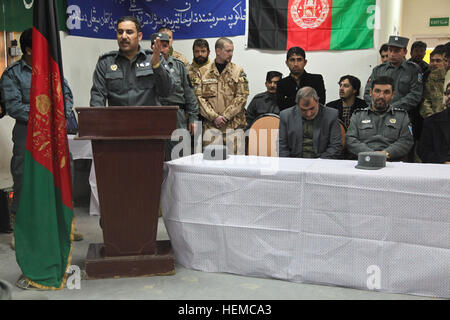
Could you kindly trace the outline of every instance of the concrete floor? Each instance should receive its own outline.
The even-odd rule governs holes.
[[[176,300],[246,300],[250,299],[265,300],[321,299],[328,300],[338,299],[351,300],[376,300],[380,299],[391,300],[402,299],[400,300],[430,299],[425,297],[358,290],[347,288],[295,283],[272,279],[253,278],[230,274],[202,272],[188,269],[176,264],[176,275],[168,276],[96,280],[81,280],[81,289],[65,289],[58,291],[24,291],[14,285],[21,273],[15,259],[15,253],[9,248],[10,234],[0,233],[0,279],[5,280],[13,285],[13,299],[90,300],[119,300],[123,299]],[[102,233],[98,223],[99,217],[88,215],[88,208],[78,207],[75,210],[77,228],[84,236],[84,240],[73,244],[72,264],[84,269],[84,264],[89,244],[102,242]],[[158,240],[169,239],[161,217],[158,228]]]

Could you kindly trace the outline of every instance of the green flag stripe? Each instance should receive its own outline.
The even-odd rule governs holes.
[[[373,37],[374,7],[369,7],[375,5],[375,0],[361,0],[357,1],[349,0],[333,0],[332,5],[332,23],[330,41],[330,50],[341,50],[364,49],[373,47]]]
[[[63,204],[60,191],[54,185],[53,175],[45,168],[34,160],[28,150],[25,150],[24,171],[22,190],[15,225],[16,259],[24,275],[40,286],[58,289],[65,284],[65,272],[71,261],[71,244],[70,237],[73,225],[73,211]]]

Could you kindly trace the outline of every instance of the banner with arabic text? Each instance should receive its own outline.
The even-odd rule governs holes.
[[[115,39],[116,35],[115,31],[117,20],[123,16],[134,16],[141,22],[144,39],[147,39],[161,27],[167,27],[174,31],[174,39],[188,39],[245,35],[246,0],[213,1],[209,0],[67,0],[67,25],[70,35],[89,37],[94,38]]]

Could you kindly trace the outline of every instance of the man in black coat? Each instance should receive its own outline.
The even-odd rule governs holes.
[[[446,108],[443,112],[436,113],[431,116],[424,119],[423,129],[418,150],[418,154],[423,163],[443,163],[450,164],[450,82],[446,87],[446,89],[444,93],[446,101]]]
[[[367,106],[366,102],[358,97],[361,87],[361,83],[359,79],[351,75],[346,75],[341,77],[338,83],[339,85],[339,95],[340,99],[327,103],[326,106],[333,108],[338,110],[339,114],[338,116],[344,125],[346,129],[349,127],[350,121],[351,116],[356,109],[364,108],[368,107]]]
[[[320,98],[319,102],[324,105],[326,99],[324,82],[321,74],[312,74],[307,72],[304,69],[307,63],[305,52],[301,47],[293,47],[288,50],[287,55],[286,64],[290,71],[289,75],[278,82],[277,89],[277,101],[280,111],[296,105],[295,100],[298,89],[308,86],[314,88]]]

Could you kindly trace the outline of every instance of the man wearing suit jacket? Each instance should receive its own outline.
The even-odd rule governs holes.
[[[286,64],[290,71],[289,75],[278,82],[277,89],[277,101],[280,111],[291,107],[295,105],[295,99],[298,89],[308,86],[314,88],[319,97],[319,101],[321,104],[325,104],[325,88],[322,75],[318,74],[312,74],[305,71],[304,69],[307,63],[305,52],[301,47],[293,47],[288,50],[287,55]]]
[[[319,97],[316,91],[310,87],[303,87],[298,92],[295,99],[296,105],[281,112],[280,115],[279,138],[279,157],[313,158],[334,159],[340,158],[342,151],[342,138],[340,128],[338,122],[338,111],[334,109],[326,107],[319,103]]]

